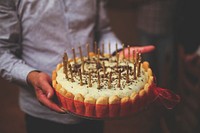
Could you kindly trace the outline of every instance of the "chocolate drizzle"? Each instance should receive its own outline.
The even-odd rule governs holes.
[[[116,56],[106,56],[101,55],[99,49],[98,50],[94,49],[95,53],[98,53],[91,56],[89,55],[88,48],[89,47],[87,44],[87,50],[88,54],[87,57],[82,57],[82,52],[79,53],[81,53],[81,57],[77,59],[75,59],[76,57],[74,53],[74,60],[72,61],[67,61],[68,59],[67,54],[65,53],[63,58],[63,62],[64,72],[66,79],[72,81],[70,82],[75,82],[77,81],[81,86],[86,84],[88,88],[97,86],[97,89],[101,90],[102,88],[106,88],[111,89],[111,87],[118,88],[122,91],[127,85],[131,85],[139,80],[135,80],[142,75],[144,75],[144,71],[141,70],[141,54],[139,53],[136,54],[136,57],[130,56],[130,47],[129,50],[129,58],[125,59],[123,54],[123,58],[120,58],[118,53]],[[135,59],[130,59],[133,57]],[[81,51],[81,48],[78,49]]]

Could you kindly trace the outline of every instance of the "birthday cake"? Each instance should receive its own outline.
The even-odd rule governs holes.
[[[142,62],[141,53],[133,51],[132,57],[124,58],[126,57],[120,57],[118,53],[114,56],[112,56],[109,54],[101,54],[99,50],[95,53],[89,52],[87,56],[83,57],[81,52],[80,57],[76,57],[74,50],[73,48],[74,58],[68,59],[67,53],[64,53],[63,62],[58,64],[56,69],[52,73],[52,83],[59,101],[63,109],[74,114],[85,117],[94,118],[105,118],[122,117],[127,116],[134,113],[138,111],[153,101],[154,97],[152,90],[154,85],[152,71],[147,61]]]

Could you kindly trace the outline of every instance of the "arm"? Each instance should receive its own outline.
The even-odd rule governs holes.
[[[26,78],[28,73],[34,69],[25,64],[25,62],[20,58],[22,50],[21,49],[21,30],[19,20],[16,12],[16,8],[15,4],[12,4],[15,2],[9,2],[1,1],[0,4],[0,53],[0,74],[2,78],[9,80],[7,81],[15,82],[19,84],[26,84]]]
[[[37,72],[36,69],[29,66],[26,63],[21,57],[22,48],[21,45],[21,30],[20,23],[16,10],[16,5],[11,2],[0,1],[0,73],[1,77],[10,81],[11,82],[15,82],[18,84],[24,85],[28,85],[27,82],[34,88],[37,98],[40,102],[48,107],[53,110],[59,112],[64,112],[50,99],[52,98],[54,94],[53,89],[51,86],[51,78],[46,74],[41,72]]]

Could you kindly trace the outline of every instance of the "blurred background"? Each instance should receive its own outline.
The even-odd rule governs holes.
[[[199,97],[200,91],[200,33],[198,13],[200,12],[196,1],[194,0],[186,1],[188,0],[108,0],[108,13],[113,30],[121,41],[126,45],[145,45],[152,44],[156,46],[156,50],[150,54],[143,55],[143,59],[149,61],[157,79],[158,86],[169,89],[173,91],[181,96],[181,103],[176,106],[173,110],[168,110],[157,104],[154,105],[132,117],[118,120],[110,120],[105,122],[105,133],[154,133],[195,133],[200,132],[200,117],[199,113],[200,109]],[[18,88],[14,85],[0,78],[0,85],[1,89],[0,98],[0,133],[25,133],[24,113],[20,111],[18,104]]]

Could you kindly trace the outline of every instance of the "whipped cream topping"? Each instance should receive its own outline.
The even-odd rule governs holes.
[[[110,97],[114,95],[116,95],[121,98],[126,97],[124,96],[129,96],[134,92],[139,92],[144,86],[148,81],[148,73],[141,66],[140,70],[140,75],[135,78],[134,74],[134,63],[128,60],[122,59],[120,59],[118,63],[116,57],[107,58],[103,57],[99,58],[95,57],[93,57],[89,59],[86,57],[84,59],[84,63],[80,60],[82,59],[77,59],[76,64],[72,61],[68,62],[72,67],[71,71],[69,69],[67,72],[67,79],[66,77],[66,73],[64,73],[64,67],[62,67],[57,71],[57,75],[56,80],[62,87],[63,88],[75,95],[79,93],[83,95],[85,98],[88,97],[92,97],[96,99],[97,99],[102,96],[105,97]],[[135,68],[135,73],[137,74],[139,70]],[[89,73],[90,73],[91,79],[89,82]],[[81,79],[82,77],[82,85],[80,85]],[[81,77],[80,74],[79,69],[81,69]],[[91,82],[91,88],[88,83]],[[112,73],[111,78],[110,77],[110,73]],[[75,81],[72,82],[71,78]],[[136,63],[137,67],[140,67]],[[71,77],[71,74],[72,73],[73,77]],[[99,72],[99,77],[98,75]],[[120,82],[119,80],[120,77]]]

